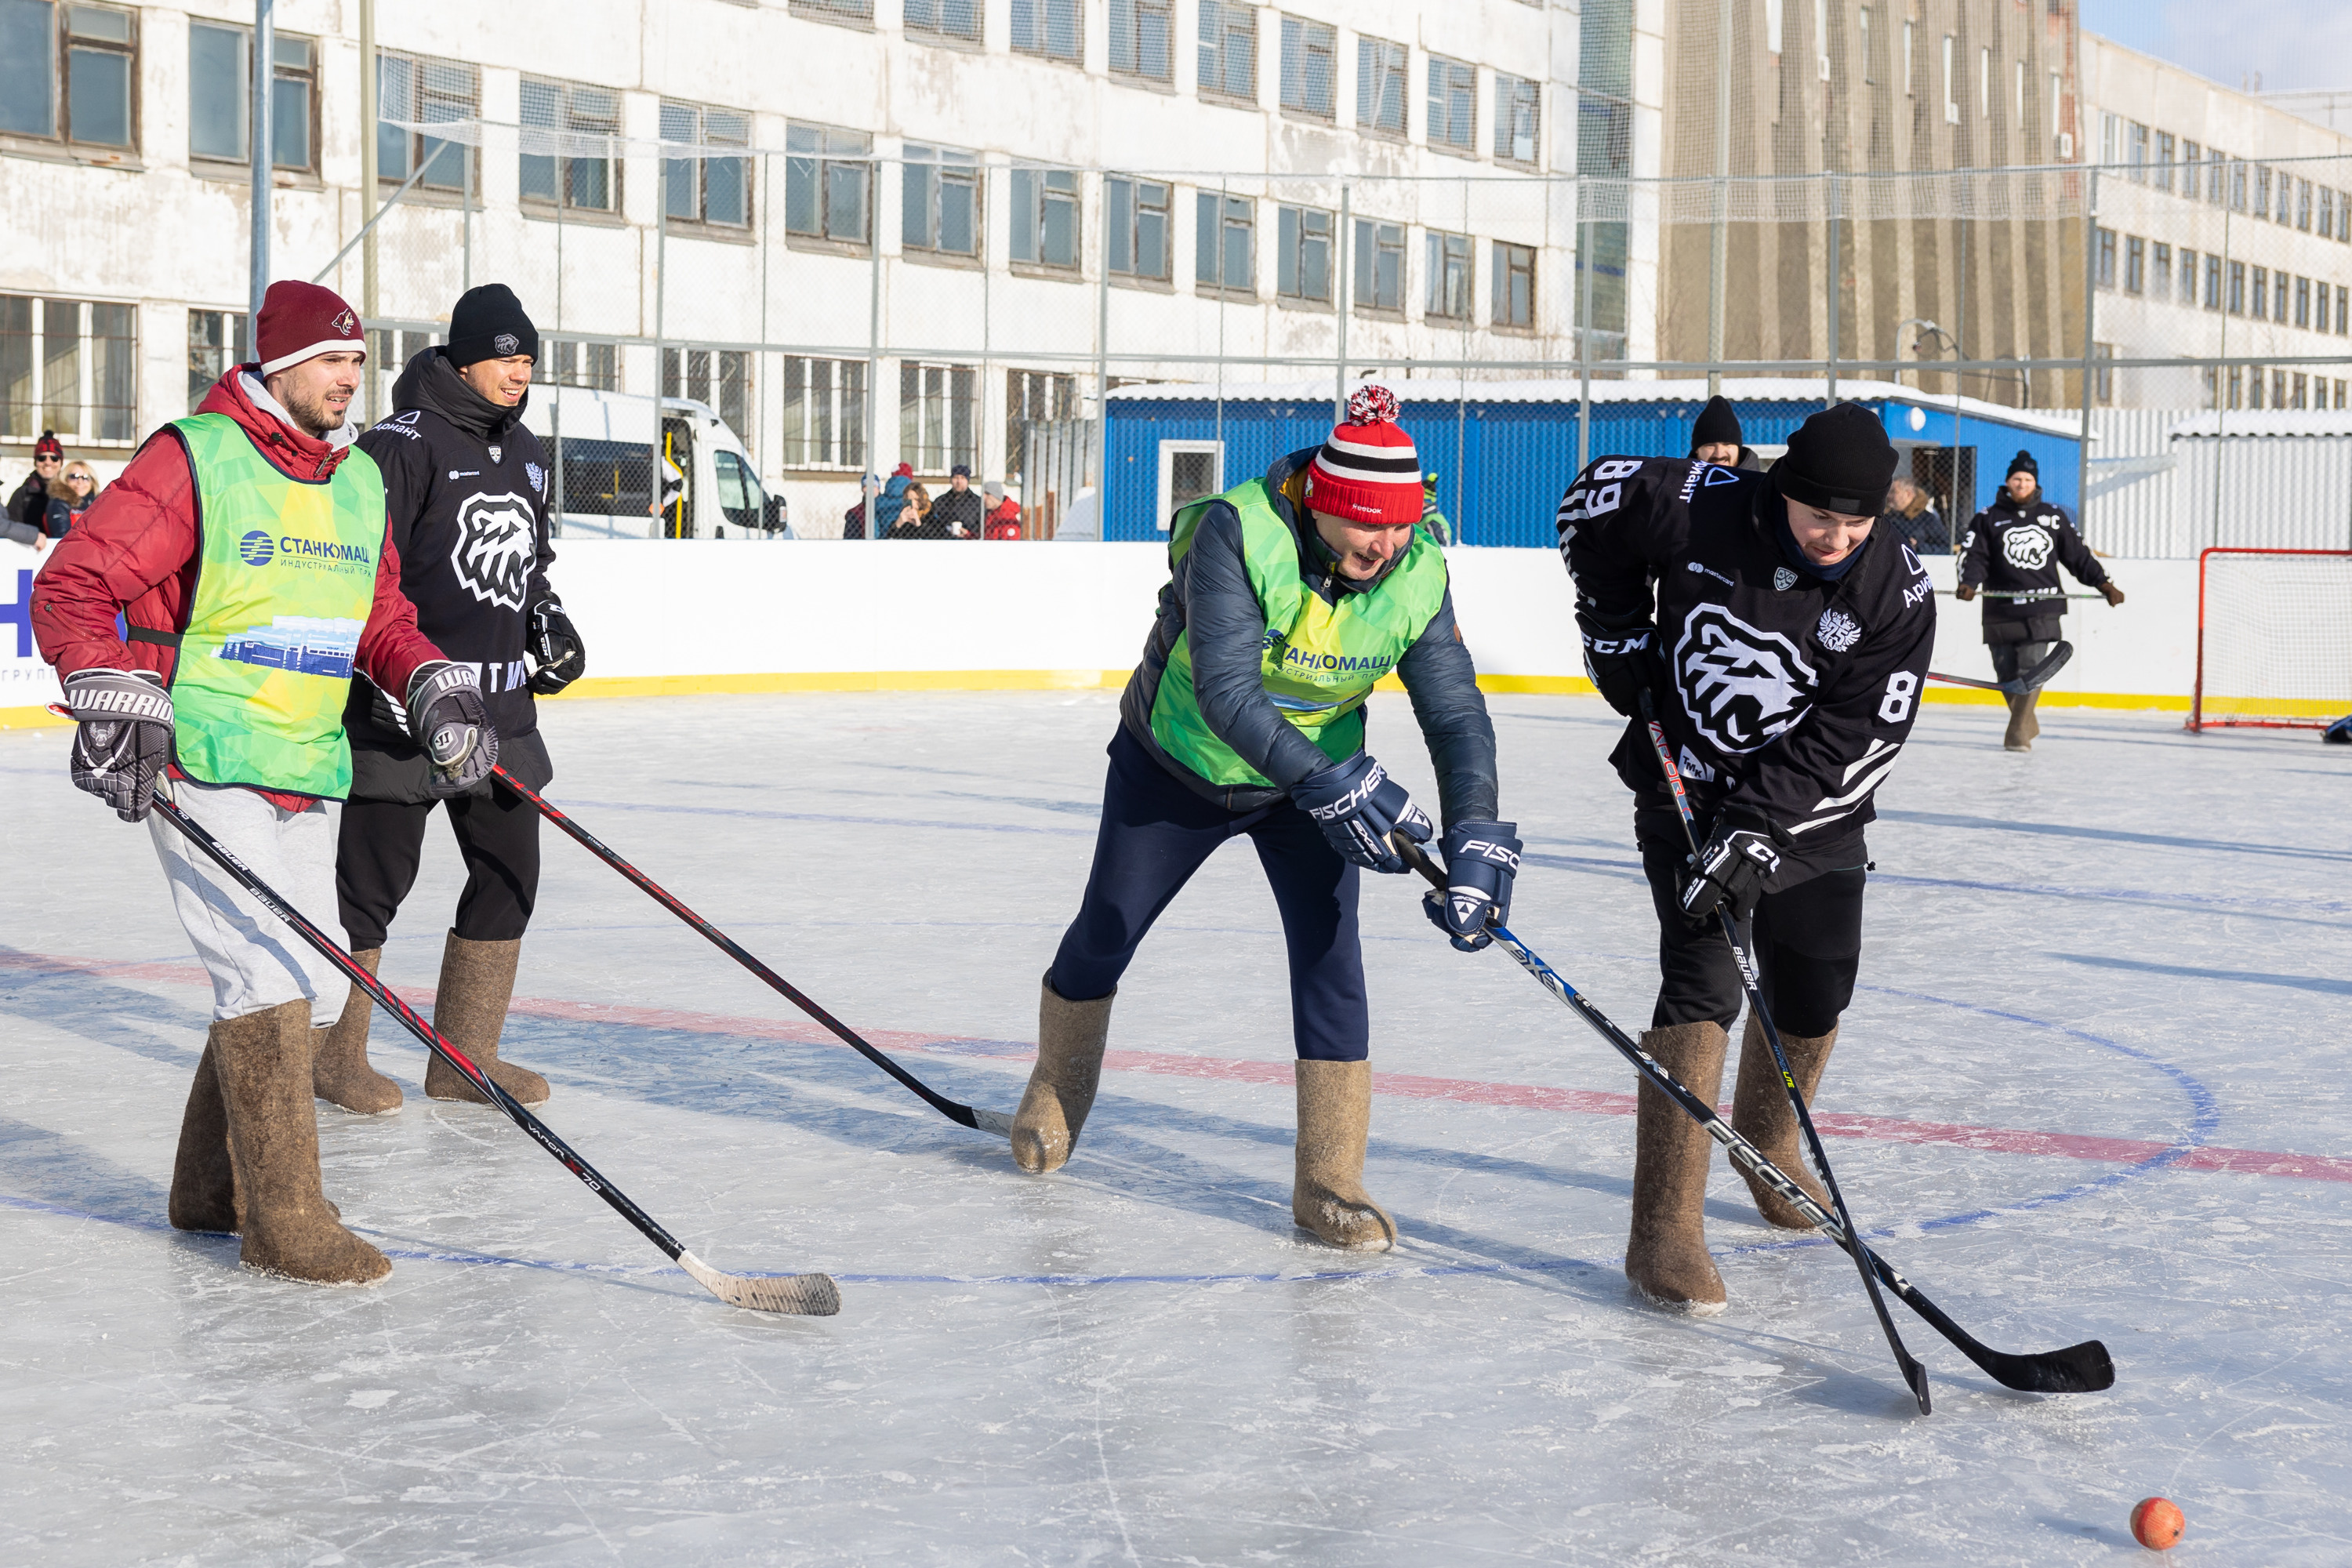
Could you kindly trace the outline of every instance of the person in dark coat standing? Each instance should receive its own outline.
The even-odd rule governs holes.
[[[1741,425],[1730,402],[1718,395],[1710,398],[1693,426],[1690,458],[1726,468],[1760,472],[1763,465],[1753,450],[1745,446]]]
[[[44,430],[35,445],[32,471],[10,496],[5,509],[8,521],[29,525],[37,532],[43,526],[48,500],[60,490],[58,483],[64,460],[63,447],[53,431]]]
[[[2021,449],[2011,461],[1999,499],[1971,520],[1962,542],[1957,597],[1965,602],[1984,592],[1983,637],[1990,650],[1997,679],[2006,683],[2042,663],[2059,637],[2067,602],[2060,565],[2117,606],[2126,599],[2081,537],[2069,512],[2042,494],[2034,457]],[[2029,752],[2038,732],[2038,690],[2010,698],[2011,719],[2003,741],[2008,751]]]
[[[950,489],[934,501],[928,521],[939,537],[977,540],[981,538],[986,510],[981,495],[971,488],[969,466],[958,464],[950,471]]]
[[[553,695],[585,670],[584,647],[550,583],[549,458],[521,421],[540,339],[511,289],[493,283],[467,291],[454,308],[448,342],[411,359],[394,387],[394,413],[358,440],[383,474],[388,531],[400,554],[403,589],[438,647],[478,672],[482,698],[500,731],[505,769],[534,790],[551,782],[552,765],[537,727],[535,696]],[[502,1027],[538,884],[540,858],[537,808],[488,778],[454,797],[429,790],[423,759],[385,692],[354,680],[343,720],[352,750],[352,783],[339,837],[336,889],[354,959],[376,971],[389,928],[417,874],[429,817],[443,799],[468,874],[445,945],[434,1016],[436,1027],[526,1106],[549,1098],[545,1079],[498,1057]],[[354,986],[341,1018],[313,1060],[316,1095],[362,1114],[397,1110],[402,1091],[365,1059],[372,1003]],[[429,1098],[480,1101],[486,1097],[435,1056],[424,1080]]]

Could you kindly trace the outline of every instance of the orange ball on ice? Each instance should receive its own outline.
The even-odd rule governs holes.
[[[2163,1497],[2152,1497],[2139,1501],[2131,1513],[2131,1529],[2135,1537],[2143,1546],[2160,1551],[2168,1550],[2179,1541],[2185,1530],[2185,1519],[2178,1506]]]

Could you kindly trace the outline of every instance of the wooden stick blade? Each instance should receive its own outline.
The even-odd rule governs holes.
[[[740,1308],[781,1314],[820,1316],[836,1315],[842,1308],[837,1284],[824,1273],[773,1277],[752,1277],[729,1274],[714,1269],[689,1252],[682,1251],[677,1260],[693,1279],[722,1301]]]

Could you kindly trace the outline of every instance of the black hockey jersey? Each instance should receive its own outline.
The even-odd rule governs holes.
[[[2068,511],[2038,492],[2031,501],[2019,503],[2004,490],[1992,505],[1971,519],[1963,540],[1958,582],[1993,591],[1982,607],[1987,643],[2049,639],[2057,634],[2053,625],[2044,636],[2029,636],[2007,624],[2051,619],[2066,613],[2065,589],[2059,572],[2062,564],[2085,585],[2095,590],[2108,583],[2107,574],[2082,540]]]
[[[1557,516],[1561,550],[1577,591],[1578,617],[1594,636],[1619,637],[1654,624],[1670,683],[1658,717],[1701,814],[1735,803],[1757,811],[1798,838],[1799,850],[1847,839],[1875,816],[1872,799],[1910,733],[1932,649],[1936,614],[1930,581],[1916,553],[1900,538],[1874,533],[1840,580],[1826,582],[1789,564],[1763,509],[1785,504],[1768,477],[1679,458],[1611,458],[1593,462],[1569,489]],[[1643,725],[1633,721],[1611,758],[1623,781],[1646,801],[1664,794],[1663,778]]]

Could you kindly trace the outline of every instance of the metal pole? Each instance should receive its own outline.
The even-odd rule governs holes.
[[[661,501],[664,474],[664,407],[666,369],[665,328],[667,273],[666,258],[667,202],[657,174],[655,193],[657,211],[655,305],[653,325],[653,422],[651,482],[655,525],[652,538],[667,537],[667,526]],[[558,194],[559,203],[568,195],[568,161],[558,165],[561,183]]]
[[[1968,301],[1968,275],[1969,257],[1969,219],[1963,216],[1955,222],[1958,238],[1956,309],[1958,328],[1952,341],[1957,365],[1967,364],[1966,338]],[[1958,521],[1963,500],[1959,493],[1965,387],[1965,371],[1956,367],[1954,387],[1953,473],[1955,523]],[[1965,501],[1968,516],[1973,517],[1975,494],[1972,474],[1972,488]]]
[[[879,417],[880,322],[882,296],[882,266],[878,229],[879,160],[870,161],[866,216],[870,258],[869,346],[866,399],[866,472],[878,478]],[[877,541],[884,537],[877,520],[880,488],[877,482],[867,496],[865,518],[868,541]],[[820,200],[824,187],[824,166],[818,163]],[[861,489],[868,489],[861,479]]]
[[[551,441],[550,489],[552,518],[551,531],[560,538],[564,510],[564,469],[561,427],[562,394],[560,389],[550,396],[550,408]],[[555,214],[556,234],[556,262],[554,322],[556,331],[561,334],[564,319],[564,211],[562,190],[558,190]],[[580,363],[585,345],[573,345],[575,374],[585,374]]]
[[[471,202],[476,160],[474,148],[468,147],[461,148],[461,293],[471,289]]]
[[[2227,397],[2224,371],[2217,364],[2215,387],[2216,434],[2213,453],[2213,506],[2210,543],[2220,544],[2222,493],[2222,465],[2226,446]],[[2221,321],[2217,349],[2220,357],[2227,356],[2227,324],[2231,311],[2229,289],[2233,243],[2231,193],[2235,172],[2225,167],[2222,218],[2224,240],[2221,283]]]
[[[1828,342],[1826,407],[1834,407],[1838,400],[1837,365],[1840,343],[1842,289],[1842,259],[1839,187],[1835,173],[1825,173],[1828,215]]]
[[[1730,97],[1733,0],[1718,0],[1717,24],[1716,182],[1710,235],[1710,281],[1707,359],[1709,396],[1719,395],[1721,384],[1720,363],[1724,357],[1727,251],[1726,228],[1730,147]]]
[[[1342,184],[1338,232],[1333,247],[1337,274],[1332,282],[1337,316],[1336,339],[1337,356],[1333,420],[1335,426],[1345,419],[1348,393],[1347,377],[1350,277],[1349,267],[1350,237],[1350,186]]]
[[[2095,359],[2098,170],[2095,167],[2088,175],[2084,224],[2085,247],[2084,278],[2084,295],[2080,427],[2078,459],[2078,529],[2087,529],[2087,487],[2094,396],[2093,369]],[[2225,251],[2227,247],[2227,216],[2225,212]]]
[[[362,260],[363,323],[373,323],[379,314],[378,247],[373,226],[379,189],[379,86],[374,38],[375,0],[360,0],[361,108],[362,127],[360,216],[363,235]],[[366,377],[365,420],[372,426],[381,416],[382,365],[371,364]]]
[[[1110,290],[1109,248],[1111,234],[1107,220],[1102,225],[1097,347],[1097,392],[1094,437],[1094,459],[1096,499],[1096,541],[1107,540],[1108,489],[1108,341]],[[1108,215],[1107,194],[1099,209]]]
[[[761,181],[754,189],[763,203],[760,212],[761,232],[757,240],[760,249],[760,351],[751,357],[751,373],[756,376],[754,390],[754,433],[751,443],[756,473],[762,471],[761,457],[765,450],[765,393],[769,378],[765,361],[769,333],[769,273],[770,247],[767,231],[768,211],[763,197],[772,187],[767,183],[772,172],[772,154],[762,153],[760,163]],[[763,528],[768,520],[763,510],[758,524]],[[767,539],[773,542],[778,534],[768,531]]]
[[[1580,389],[1579,403],[1578,468],[1580,474],[1591,462],[1591,431],[1593,262],[1591,252],[1593,231],[1588,206],[1589,196],[1585,175],[1577,175],[1577,203],[1580,229],[1579,255],[1581,290],[1581,318],[1579,343]]]
[[[251,192],[248,310],[248,342],[257,343],[258,323],[271,272],[273,173],[272,89],[274,72],[273,0],[256,0],[250,71],[249,141]]]

